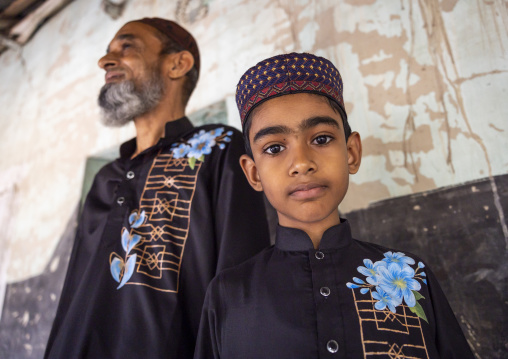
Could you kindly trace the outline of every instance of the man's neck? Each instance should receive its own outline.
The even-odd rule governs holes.
[[[149,148],[157,144],[160,139],[165,136],[165,127],[166,123],[179,119],[185,116],[185,114],[183,106],[164,106],[164,103],[161,104],[151,111],[143,115],[138,117],[134,120],[136,131],[136,149],[131,158],[135,157],[140,153]]]

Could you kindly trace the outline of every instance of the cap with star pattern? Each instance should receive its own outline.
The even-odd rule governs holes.
[[[297,93],[313,93],[326,96],[338,104],[346,115],[343,98],[343,86],[342,79],[338,70],[329,60],[309,53],[290,53],[275,56],[260,62],[245,72],[238,83],[236,93],[236,101],[240,114],[243,128],[246,119],[252,110],[261,103],[273,97]]]

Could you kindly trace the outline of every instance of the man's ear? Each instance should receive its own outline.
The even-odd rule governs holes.
[[[361,140],[360,136],[358,132],[352,132],[347,141],[346,147],[347,145],[348,161],[349,173],[354,175],[358,171],[360,166],[362,154],[362,149]]]
[[[254,161],[249,155],[243,154],[240,158],[239,162],[246,177],[249,183],[254,190],[259,191],[264,191],[260,180],[258,171],[256,165]]]
[[[164,60],[164,73],[170,78],[174,80],[184,77],[194,66],[194,59],[192,55],[189,51],[184,50],[184,51],[179,52],[166,55],[166,57]]]

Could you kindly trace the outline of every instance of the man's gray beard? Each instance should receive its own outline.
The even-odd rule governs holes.
[[[155,71],[149,81],[143,84],[139,90],[132,80],[106,84],[101,89],[98,99],[98,103],[101,109],[101,121],[105,126],[114,127],[120,127],[155,108],[159,103],[164,92],[164,86],[162,80]]]

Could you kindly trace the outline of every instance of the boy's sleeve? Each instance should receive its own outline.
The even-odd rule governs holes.
[[[435,322],[435,340],[437,349],[442,359],[449,359],[453,358],[460,359],[473,359],[475,358],[456,318],[437,280],[428,266],[425,270],[427,277],[429,294],[430,294]]]
[[[219,283],[216,277],[210,284],[207,291],[204,302],[196,344],[194,359],[216,359],[220,358],[220,350],[221,336],[220,323],[221,317],[220,308],[217,304],[221,302],[220,294],[217,288]]]
[[[270,238],[263,194],[252,189],[248,183],[239,163],[239,158],[244,153],[244,144],[241,132],[232,129],[231,142],[226,145],[216,166],[215,180],[217,184],[215,195],[215,226],[217,245],[217,264],[216,273],[223,269],[241,263],[270,245]]]

